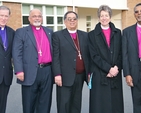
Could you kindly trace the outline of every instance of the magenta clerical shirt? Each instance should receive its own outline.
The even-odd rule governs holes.
[[[136,29],[137,29],[138,42],[138,46],[139,50],[138,48],[139,52],[139,58],[141,58],[141,26],[139,25],[138,24]]]
[[[38,29],[37,30],[35,26],[32,26],[32,29],[36,40],[36,44],[38,55],[38,64],[45,63],[47,63],[52,62],[51,51],[50,44],[48,38],[48,37],[45,32],[43,28],[41,27]]]
[[[102,29],[103,34],[104,33],[108,46],[109,48],[110,46],[110,39],[111,29],[109,28],[107,29]]]

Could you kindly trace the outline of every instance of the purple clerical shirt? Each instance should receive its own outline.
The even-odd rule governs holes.
[[[6,33],[6,28],[4,27],[5,28],[0,28],[0,35],[2,39],[4,49],[5,49],[6,52],[8,43]]]
[[[47,63],[52,62],[52,58],[51,53],[50,43],[48,37],[45,32],[43,28],[44,27],[40,27],[40,29],[36,29],[35,25],[34,27],[33,25],[32,28],[36,41],[37,50],[38,54],[38,64]],[[40,52],[39,54],[40,50],[41,48],[42,55]]]

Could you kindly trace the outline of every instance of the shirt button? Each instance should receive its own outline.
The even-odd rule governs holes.
[[[76,61],[76,59],[73,60]]]

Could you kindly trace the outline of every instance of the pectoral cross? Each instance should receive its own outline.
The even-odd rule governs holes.
[[[40,49],[38,52],[40,55],[41,57],[42,55],[42,51]]]
[[[6,49],[6,46],[4,46],[4,49]]]
[[[78,55],[81,61],[81,59],[82,59],[80,51],[78,51]]]

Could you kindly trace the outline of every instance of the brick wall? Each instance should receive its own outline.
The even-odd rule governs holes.
[[[17,28],[22,27],[22,15],[21,8],[22,10],[21,5],[20,3],[5,2],[4,2],[3,1],[3,5],[4,5],[10,8],[11,12],[11,13],[8,23],[6,24],[16,30]]]
[[[3,6],[4,5],[10,8],[11,12],[11,16],[7,25],[8,25],[14,29],[16,30],[17,28],[22,27],[22,10],[21,12],[22,7],[21,3],[7,2],[3,2]],[[122,26],[123,30],[124,28],[134,24],[136,23],[136,19],[134,18],[134,14],[133,9],[136,4],[141,2],[141,0],[127,0],[127,4],[128,10],[126,10],[122,11]],[[72,10],[72,7],[68,7],[68,10]],[[77,8],[75,8],[75,11],[78,12]]]
[[[136,19],[134,17],[134,6],[139,3],[141,2],[141,0],[127,0],[127,4],[128,10],[124,11],[122,11],[122,27],[123,29],[136,23]]]

